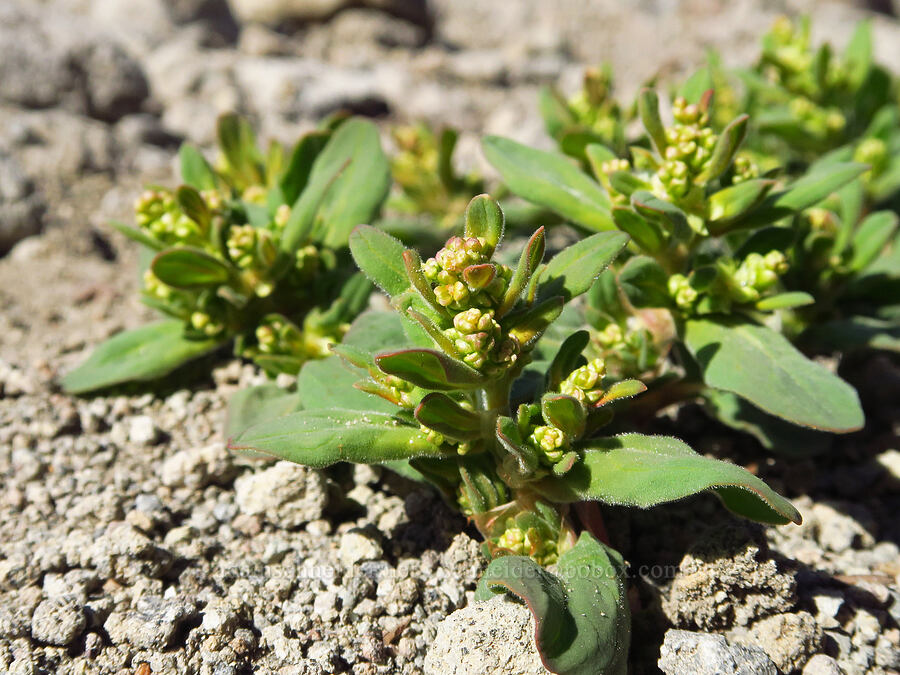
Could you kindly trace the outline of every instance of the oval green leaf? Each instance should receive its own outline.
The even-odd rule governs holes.
[[[615,437],[589,440],[579,446],[583,456],[564,477],[548,477],[536,484],[537,491],[552,501],[561,502],[596,500],[610,504],[634,506],[645,508],[679,499],[708,490],[716,492],[727,508],[746,518],[769,524],[801,523],[801,516],[789,501],[777,494],[760,479],[737,465],[699,455],[683,442],[673,437],[625,434]]]
[[[856,391],[848,384],[822,366],[808,359],[778,333],[766,327],[732,318],[720,317],[687,320],[683,330],[683,340],[700,366],[707,386],[733,392],[765,411],[799,425],[839,433],[859,430],[864,424],[864,416]]]

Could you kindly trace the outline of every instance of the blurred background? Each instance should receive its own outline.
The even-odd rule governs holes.
[[[537,89],[550,83],[568,94],[578,88],[585,66],[612,63],[617,97],[627,101],[651,77],[663,82],[687,74],[702,63],[706,50],[717,49],[726,65],[751,62],[760,38],[778,14],[812,14],[814,43],[827,38],[842,47],[859,17],[872,16],[877,60],[890,68],[900,66],[900,31],[889,2],[781,0],[580,0],[495,2],[457,0],[0,0],[0,254],[8,257],[0,267],[0,357],[12,363],[45,363],[49,354],[62,356],[63,364],[83,345],[149,317],[132,292],[136,279],[132,248],[107,225],[111,218],[131,222],[131,206],[142,184],[172,184],[176,150],[183,139],[211,148],[217,115],[232,110],[249,116],[262,137],[292,142],[327,114],[342,110],[381,119],[387,146],[389,124],[421,120],[462,130],[457,161],[489,172],[477,146],[480,134],[502,134],[539,147],[550,147],[536,106]]]

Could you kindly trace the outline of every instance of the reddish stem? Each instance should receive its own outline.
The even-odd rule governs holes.
[[[595,536],[598,540],[607,545],[611,545],[601,510],[598,502],[579,502],[574,505],[575,510],[579,520],[583,528]]]

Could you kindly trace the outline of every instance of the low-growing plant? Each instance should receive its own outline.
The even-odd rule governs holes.
[[[759,479],[738,466],[698,455],[676,438],[629,433],[608,438],[597,434],[610,422],[618,403],[646,389],[635,379],[609,381],[604,360],[581,355],[590,340],[584,330],[569,331],[560,317],[624,248],[629,236],[620,232],[599,232],[558,252],[546,264],[543,227],[529,238],[515,265],[503,265],[495,257],[505,225],[499,205],[486,195],[473,198],[466,211],[464,235],[451,238],[428,260],[379,229],[361,226],[350,235],[350,249],[359,268],[390,297],[393,312],[367,312],[357,319],[332,358],[307,363],[299,374],[296,394],[282,393],[276,408],[297,410],[246,428],[229,442],[233,449],[262,453],[318,468],[344,461],[384,465],[405,475],[432,483],[472,521],[484,537],[483,550],[492,560],[480,584],[478,598],[507,591],[524,599],[535,616],[537,644],[544,664],[555,673],[626,673],[630,628],[622,557],[583,526],[592,522],[589,502],[648,507],[711,489],[734,513],[766,523],[800,522],[799,513]],[[555,574],[543,568],[555,563]]]
[[[618,229],[631,235],[629,249],[615,269],[605,273],[588,295],[585,315],[592,327],[595,353],[607,359],[616,378],[647,378],[651,393],[633,407],[653,411],[675,401],[703,397],[709,410],[728,425],[753,432],[764,445],[790,451],[799,440],[820,442],[819,436],[788,433],[791,428],[772,416],[796,425],[839,433],[861,429],[864,417],[854,389],[791,345],[816,316],[813,309],[824,283],[863,271],[881,254],[895,219],[879,213],[841,244],[852,264],[844,267],[832,256],[823,268],[810,254],[809,217],[803,213],[866,172],[867,165],[835,161],[820,162],[795,182],[780,180],[774,171],[764,171],[741,148],[749,118],[741,114],[717,133],[710,121],[713,92],[708,89],[695,103],[679,97],[672,106],[673,124],[663,124],[655,91],[644,89],[637,103],[649,146],[631,145],[629,160],[598,143],[584,147],[592,175],[588,175],[563,156],[526,147],[504,138],[489,137],[483,142],[486,155],[515,194],[551,209],[582,229],[604,231]]]
[[[467,204],[471,197],[484,191],[484,181],[474,173],[460,174],[454,166],[454,152],[458,139],[458,132],[448,126],[437,132],[423,123],[392,128],[392,135],[398,151],[391,159],[392,176],[398,189],[397,193],[389,198],[387,207],[399,214],[416,218],[411,227],[431,229],[444,236],[459,227]],[[424,216],[429,222],[421,222]],[[392,228],[398,225],[392,220]]]
[[[182,185],[176,189],[149,187],[135,204],[137,228],[115,223],[117,229],[138,244],[153,258],[143,273],[142,301],[169,318],[118,334],[98,347],[84,363],[63,378],[66,390],[79,393],[130,381],[152,380],[164,376],[189,361],[233,341],[236,355],[251,359],[271,375],[297,372],[306,359],[327,356],[327,344],[340,339],[352,319],[366,306],[372,287],[362,275],[353,273],[346,242],[353,227],[376,216],[390,186],[389,164],[381,149],[377,129],[369,122],[357,119],[339,120],[327,128],[304,135],[290,151],[274,141],[264,153],[259,149],[250,123],[234,115],[225,115],[218,122],[219,159],[214,169],[196,148],[185,144],[180,151]]]

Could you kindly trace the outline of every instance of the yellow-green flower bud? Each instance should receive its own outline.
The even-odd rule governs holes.
[[[597,358],[571,372],[560,385],[560,393],[571,396],[586,404],[593,404],[600,400],[603,394],[601,387],[602,379],[606,372],[606,366],[603,359]]]
[[[692,308],[697,299],[698,294],[684,275],[677,274],[670,276],[667,283],[669,294],[675,300],[677,307],[688,310]]]
[[[526,547],[526,535],[519,527],[510,527],[500,535],[496,542],[498,547],[509,551],[515,555],[528,555],[530,549]]]
[[[533,447],[541,452],[546,459],[552,464],[560,461],[564,453],[567,442],[565,434],[558,428],[551,426],[537,426],[532,432],[528,440]]]

